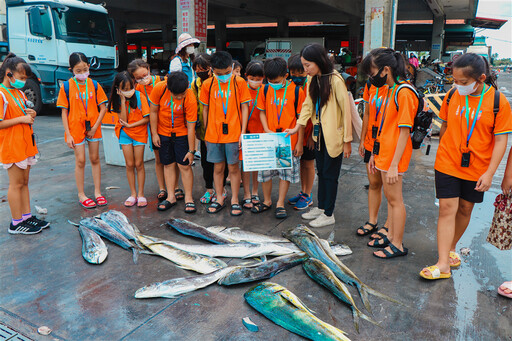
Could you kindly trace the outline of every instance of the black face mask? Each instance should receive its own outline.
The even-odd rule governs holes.
[[[201,71],[203,72],[198,72],[196,73],[199,78],[203,81],[209,78],[209,71]]]
[[[372,85],[378,88],[379,88],[385,85],[387,78],[387,76],[386,75],[382,76],[380,75],[383,70],[383,68],[381,68],[375,76],[370,76],[369,79]]]

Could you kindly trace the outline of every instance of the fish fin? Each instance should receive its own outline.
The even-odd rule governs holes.
[[[368,295],[368,293],[364,284],[360,285],[362,286],[357,286],[358,291],[360,295],[362,301],[367,311],[371,314],[373,314],[369,300]]]
[[[262,255],[258,258],[260,258],[261,262],[266,262],[267,260],[267,259],[266,255]]]
[[[400,302],[370,287],[365,284],[363,284],[362,283],[360,292],[362,292],[362,290],[373,295],[389,301],[403,306],[408,308],[410,307],[405,304]]]
[[[134,230],[137,235],[141,234],[140,230],[138,228],[135,224],[131,223],[132,226]]]
[[[137,264],[140,251],[135,248],[132,248],[133,256],[133,260],[134,264]]]
[[[147,250],[139,250],[140,255],[141,254],[152,255],[159,255],[154,252],[150,250],[149,251]]]
[[[352,307],[355,308],[353,311],[357,311],[357,316],[377,326],[382,328],[381,324],[377,322],[370,317],[365,314],[358,309],[357,308],[358,307]]]
[[[80,226],[80,224],[73,222],[69,220],[67,222],[72,225],[78,227]]]
[[[240,227],[227,227],[225,230],[229,231],[234,230],[240,230]]]
[[[354,307],[352,307],[353,317],[354,326],[357,333],[359,334],[359,314],[357,309],[354,309]]]
[[[328,244],[334,243],[334,241],[335,231],[333,230],[330,234],[327,240],[330,243]]]
[[[277,293],[289,303],[297,308],[306,310],[312,314],[316,314],[317,313],[310,309],[296,296],[295,297],[297,300],[297,302],[293,301],[286,293],[285,289],[282,289],[275,292],[276,293]]]

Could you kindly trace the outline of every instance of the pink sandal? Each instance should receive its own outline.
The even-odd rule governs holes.
[[[125,200],[124,204],[126,207],[130,207],[134,206],[137,202],[137,199],[135,197],[131,196],[129,197]]]
[[[147,199],[144,197],[138,197],[137,200],[137,206],[141,208],[146,207],[147,205]]]
[[[510,291],[512,291],[512,281],[507,281],[509,282],[504,282],[498,289],[498,293],[503,296],[508,298],[512,298],[512,292],[508,293],[505,292],[506,288],[507,289]]]

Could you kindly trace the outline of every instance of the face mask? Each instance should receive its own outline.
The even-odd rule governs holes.
[[[387,78],[387,76],[386,75],[382,76],[380,75],[383,69],[382,67],[375,76],[370,76],[369,79],[372,85],[373,85],[378,88],[379,88],[385,85]]]
[[[261,87],[262,81],[258,81],[248,80],[248,84],[253,88],[258,88],[260,85]]]
[[[282,83],[269,83],[271,82],[267,83],[275,90],[277,91],[278,90],[282,89],[284,87]]]
[[[151,76],[149,75],[141,79],[137,80],[137,83],[146,86],[144,85],[148,85],[151,81]]]
[[[292,76],[291,79],[296,85],[303,85],[306,79],[306,77]]]
[[[203,81],[209,78],[209,71],[201,71],[196,73],[199,78]]]
[[[132,89],[128,91],[121,91],[121,94],[126,98],[130,98],[134,95],[135,91],[135,89]]]
[[[196,49],[192,46],[188,46],[187,48],[186,46],[186,53],[189,54],[194,54],[195,50]]]
[[[81,74],[77,74],[76,73],[75,78],[80,81],[84,81],[88,78],[90,73],[89,72],[89,71],[86,72]]]
[[[476,91],[475,86],[476,88],[476,81],[466,86],[458,85],[456,84],[457,89],[460,95],[465,96],[469,95]]]
[[[225,75],[216,75],[217,79],[222,83],[226,83],[231,79],[232,73],[230,72],[229,74]]]
[[[24,81],[18,80],[20,79],[15,79],[15,81],[13,82],[9,81],[11,86],[17,89],[20,89],[24,87],[26,82]]]

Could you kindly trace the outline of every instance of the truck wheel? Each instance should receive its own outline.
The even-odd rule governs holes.
[[[43,102],[42,104],[41,91],[39,85],[35,80],[31,79],[27,79],[25,87],[22,90],[27,98],[27,100],[32,102],[34,105],[33,109],[38,113],[36,114],[40,114],[42,108]]]

